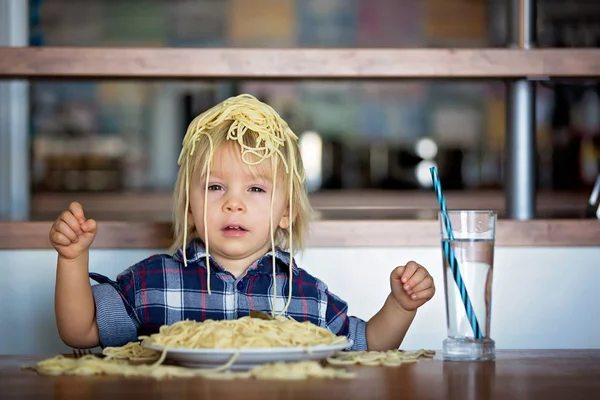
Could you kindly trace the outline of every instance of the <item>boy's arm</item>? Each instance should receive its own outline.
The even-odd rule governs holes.
[[[416,314],[416,309],[432,298],[435,293],[435,288],[433,280],[426,269],[412,260],[404,266],[398,267],[392,271],[390,276],[391,292],[380,311],[369,320],[366,326],[368,350],[375,351],[398,349],[404,338]]]
[[[60,256],[58,257],[55,294],[55,311],[59,335],[66,345],[76,348],[91,348],[99,345],[99,337],[95,314],[95,305],[88,274],[88,268],[89,252],[87,251],[78,258],[73,260],[66,259]]]
[[[59,217],[52,225],[49,235],[51,243],[58,253],[57,270],[55,288],[55,310],[57,325],[60,337],[67,345],[77,348],[88,348],[97,346],[99,342],[98,330],[95,319],[95,307],[88,275],[89,249],[96,235],[97,225],[93,219],[86,219],[81,205],[74,201]]]
[[[387,298],[382,308],[368,321],[366,329],[368,349],[370,351],[381,351],[393,349],[398,349],[402,342],[416,314],[416,310],[408,311],[401,308],[390,294]]]

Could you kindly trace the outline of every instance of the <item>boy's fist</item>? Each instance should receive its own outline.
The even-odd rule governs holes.
[[[71,260],[75,259],[79,257],[88,250],[94,239],[97,231],[97,224],[95,220],[91,219],[86,219],[81,204],[74,202],[70,204],[69,209],[64,211],[53,224],[50,230],[49,237],[52,245],[63,258]]]
[[[413,261],[409,261],[405,266],[398,267],[392,271],[390,278],[392,293],[396,301],[404,310],[411,311],[416,309],[431,299],[435,293],[435,286],[432,277],[424,267]]]

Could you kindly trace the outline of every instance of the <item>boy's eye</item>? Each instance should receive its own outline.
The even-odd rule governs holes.
[[[249,191],[257,193],[260,193],[265,192],[262,188],[256,187],[251,187],[249,190]]]
[[[214,191],[223,190],[223,188],[222,186],[217,184],[212,184],[214,185],[209,185],[208,188],[209,191]]]

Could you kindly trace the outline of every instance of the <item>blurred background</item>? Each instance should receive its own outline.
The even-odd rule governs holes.
[[[85,201],[106,219],[169,219],[170,198],[177,171],[177,156],[188,124],[196,115],[224,99],[240,93],[250,93],[274,106],[300,137],[313,204],[322,208],[365,205],[386,207],[418,205],[423,195],[433,203],[429,167],[437,164],[445,191],[467,193],[482,206],[502,208],[505,119],[505,84],[501,81],[341,81],[329,82],[295,81],[94,81],[31,81],[31,161],[32,219],[51,219],[72,200]],[[506,43],[506,3],[499,0],[41,0],[30,0],[30,46],[193,47],[331,48],[504,47]],[[600,136],[600,83],[580,81],[538,83],[536,109],[538,161],[538,189],[551,201],[563,201],[563,207],[552,207],[551,216],[579,216],[599,172]],[[537,0],[537,47],[598,47],[600,43],[600,1]]]

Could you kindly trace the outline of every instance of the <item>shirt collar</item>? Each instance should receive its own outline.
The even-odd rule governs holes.
[[[187,263],[200,263],[204,265],[206,261],[206,249],[202,242],[199,238],[195,238],[189,242],[186,251]],[[254,270],[272,272],[272,260],[273,252],[270,251],[250,266],[249,271]],[[277,269],[284,272],[289,272],[290,254],[276,247],[275,252],[275,257],[277,261]],[[173,256],[179,262],[183,263],[183,255],[182,248],[179,248]],[[292,271],[294,275],[298,275],[298,268],[294,259],[292,263]],[[222,268],[218,262],[211,256],[209,256],[211,263]]]

